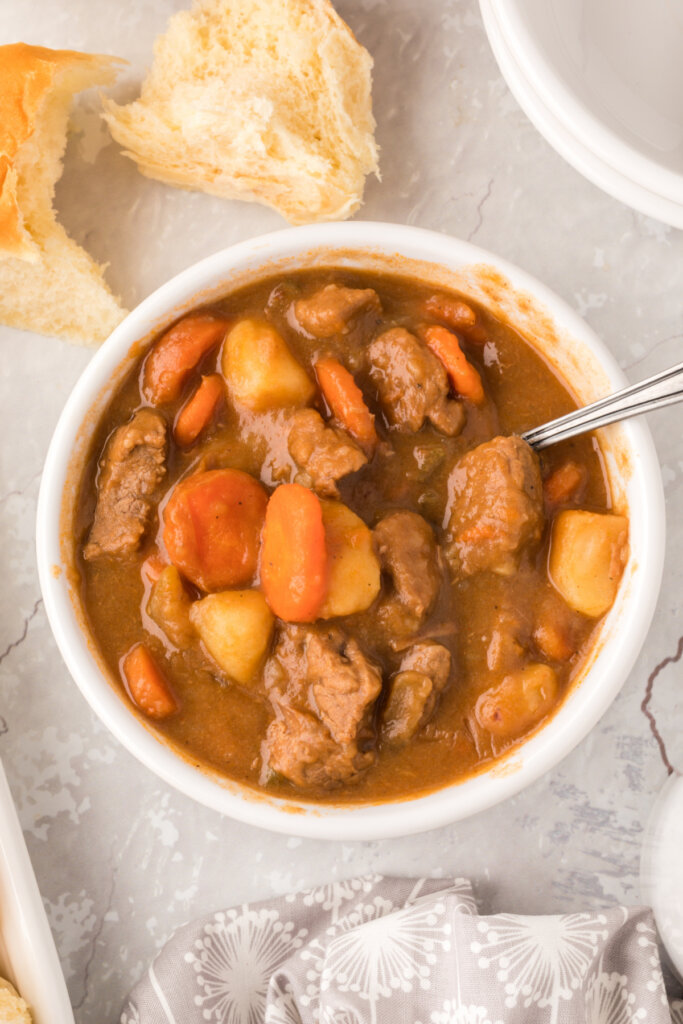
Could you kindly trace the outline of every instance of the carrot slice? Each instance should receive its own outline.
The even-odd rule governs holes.
[[[553,471],[543,483],[543,492],[547,503],[551,505],[559,505],[576,497],[586,482],[587,475],[585,467],[579,465],[572,460],[568,460]]]
[[[467,359],[460,346],[458,339],[455,334],[443,327],[434,325],[423,329],[421,333],[427,345],[442,363],[447,372],[455,391],[460,395],[476,404],[481,404],[485,398],[481,377],[476,369]]]
[[[532,636],[536,646],[545,658],[559,662],[568,661],[577,651],[577,640],[575,630],[576,616],[557,592],[552,591],[540,601],[535,613],[535,623]]]
[[[171,690],[168,682],[148,650],[142,643],[135,644],[124,658],[122,664],[122,673],[130,695],[136,705],[149,717],[157,719],[167,718],[178,710],[178,704]]]
[[[173,401],[179,397],[185,380],[206,353],[223,339],[228,325],[227,321],[211,314],[190,314],[170,328],[153,346],[144,364],[143,373],[143,393],[150,403],[157,405]]]
[[[298,484],[283,484],[271,494],[266,513],[260,566],[262,587],[267,601],[275,615],[286,621],[301,622],[315,621],[326,597],[328,581],[326,540],[320,500],[312,491]]]
[[[373,446],[377,443],[377,435],[374,423],[374,417],[368,409],[362,392],[351,374],[341,363],[330,357],[323,357],[317,361],[314,368],[320,388],[334,416],[361,444]]]
[[[544,656],[552,660],[559,661],[568,661],[577,650],[570,641],[570,635],[554,622],[551,620],[538,622],[532,635],[536,645]]]
[[[213,591],[251,583],[256,573],[261,535],[268,500],[266,492],[259,482],[245,472],[234,469],[218,469],[193,474],[176,485],[163,511],[163,538],[170,560],[191,582],[204,591]]]
[[[476,326],[476,313],[469,305],[446,294],[438,293],[430,296],[423,302],[423,308],[427,316],[441,320],[456,330],[461,330],[466,333]]]
[[[224,383],[222,377],[217,374],[203,376],[199,386],[180,411],[176,419],[174,427],[174,436],[177,443],[184,447],[191,445],[208,425],[224,392]]]

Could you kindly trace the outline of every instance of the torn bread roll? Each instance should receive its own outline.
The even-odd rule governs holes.
[[[139,99],[125,106],[105,101],[105,116],[112,134],[145,175],[172,184],[225,197],[260,202],[273,207],[293,224],[348,218],[362,202],[365,175],[378,170],[371,100],[371,58],[327,0],[196,0],[191,10],[174,14],[165,33],[156,41],[154,60]]]
[[[19,995],[11,984],[3,978],[0,978],[0,1024],[32,1024],[32,1018],[26,1003]]]
[[[103,340],[125,314],[103,280],[102,269],[67,234],[56,218],[52,203],[56,183],[61,174],[70,105],[74,92],[114,80],[117,58],[37,47],[19,43],[0,47],[0,321],[13,326],[93,345]]]

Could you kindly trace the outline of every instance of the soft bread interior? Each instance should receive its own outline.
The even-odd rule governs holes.
[[[50,88],[46,90],[34,113],[32,130],[15,151],[6,185],[13,185],[20,222],[23,244],[19,255],[10,255],[0,236],[0,320],[14,326],[90,344],[104,340],[125,313],[105,284],[101,268],[67,234],[58,222],[52,205],[56,183],[61,175],[71,101],[74,93],[114,77],[113,61],[74,54],[74,63],[63,62],[55,69]]]
[[[0,977],[0,1021],[3,1024],[32,1024],[32,1019],[26,1003],[18,994],[11,984]]]
[[[373,135],[375,124],[371,109],[371,58],[326,0],[196,0],[192,9],[172,16],[165,34],[156,41],[154,63],[144,83],[140,99],[124,107],[107,101],[105,115],[113,135],[144,173],[162,181],[223,196],[264,202],[280,211],[291,223],[346,218],[361,204],[365,175],[377,170],[377,150]]]

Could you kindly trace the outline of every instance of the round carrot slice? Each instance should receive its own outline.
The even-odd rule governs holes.
[[[217,591],[228,587],[245,585],[252,581],[257,569],[260,541],[268,499],[264,488],[250,474],[234,469],[221,469],[197,473],[180,482],[175,488],[163,512],[163,538],[170,560],[191,582],[204,591]]]
[[[266,513],[260,564],[261,584],[267,601],[275,615],[286,621],[299,622],[310,622],[315,620],[323,604],[327,590],[327,551],[320,499],[310,490],[298,484],[282,484],[270,497]]]

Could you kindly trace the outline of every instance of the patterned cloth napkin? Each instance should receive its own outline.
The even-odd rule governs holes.
[[[532,917],[505,914],[478,916],[469,881],[391,879],[374,876],[338,882],[268,901],[222,910],[178,929],[133,991],[122,1014],[121,1024],[309,1024],[582,1024],[669,1024],[670,1020],[651,914],[647,909],[612,908],[601,912]],[[683,1003],[671,1008],[675,1019],[683,1024]]]

